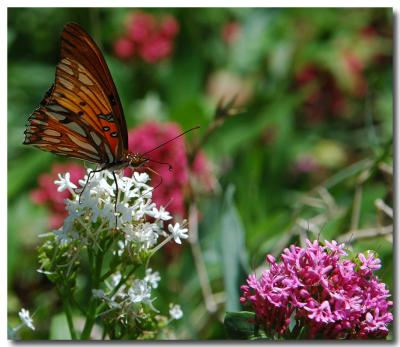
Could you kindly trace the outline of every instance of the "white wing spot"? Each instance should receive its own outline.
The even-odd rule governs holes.
[[[107,144],[104,144],[105,150],[109,159],[110,164],[111,163],[114,162],[114,156],[113,156],[109,147]]]
[[[65,79],[61,77],[59,77],[59,80],[62,85],[69,90],[71,90],[72,91],[74,87],[72,83]]]
[[[86,137],[86,133],[83,128],[76,123],[74,122],[70,122],[72,123],[65,124],[69,129],[83,136],[84,137]]]
[[[60,140],[52,137],[48,137],[44,136],[46,137],[42,137],[42,139],[48,142],[56,143],[60,143],[62,141]]]
[[[99,159],[101,158],[96,155],[83,151],[78,151],[78,152],[83,154],[91,158],[97,160],[101,160]]]
[[[50,105],[46,105],[47,109],[52,111],[59,112],[65,111],[67,110],[63,107],[57,104],[52,104]]]
[[[67,133],[68,137],[76,144],[80,147],[87,150],[92,152],[95,153],[97,152],[95,148],[93,146],[86,142],[84,142],[80,140],[74,136],[70,134]]]
[[[66,147],[57,147],[58,150],[68,152],[73,152],[73,149]]]
[[[31,124],[36,125],[43,125],[47,126],[48,124],[48,123],[37,119],[33,119],[32,121],[31,119]]]
[[[64,58],[61,60],[62,63],[67,65],[71,65],[71,63],[68,59]]]
[[[100,145],[101,141],[101,139],[96,133],[92,131],[91,133],[90,131],[90,134],[96,144],[96,145]]]
[[[59,121],[65,120],[66,118],[66,116],[56,113],[52,112],[48,112],[49,115],[53,118]]]
[[[74,74],[73,70],[69,67],[63,64],[59,64],[58,67],[62,70],[69,74],[70,75],[74,75]]]
[[[82,82],[87,85],[92,85],[94,84],[90,78],[86,75],[83,73],[79,73],[79,77],[78,79]]]
[[[44,134],[52,136],[56,136],[60,137],[61,135],[61,133],[55,130],[51,129],[46,129],[44,132]]]

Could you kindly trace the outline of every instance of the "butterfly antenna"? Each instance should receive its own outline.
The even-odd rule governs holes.
[[[153,151],[163,146],[176,139],[193,130],[201,128],[199,127],[201,126],[197,126],[187,130],[173,138],[159,145],[151,150],[141,154],[144,155],[145,155],[152,152]]]
[[[151,162],[152,162],[164,165],[168,165],[169,171],[172,171],[173,169],[172,165],[166,162],[157,161],[149,158],[144,158],[147,160]]]

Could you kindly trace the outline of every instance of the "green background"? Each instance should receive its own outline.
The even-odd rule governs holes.
[[[304,244],[305,237],[351,241],[348,245],[355,252],[376,250],[384,264],[378,275],[393,290],[392,235],[378,235],[381,226],[391,225],[394,221],[375,207],[375,201],[382,198],[389,207],[393,204],[392,175],[381,167],[392,167],[393,110],[392,93],[392,37],[393,13],[388,9],[144,9],[153,15],[171,14],[178,20],[180,27],[171,58],[156,64],[147,64],[140,60],[124,61],[113,54],[113,44],[123,33],[125,20],[134,9],[10,8],[8,12],[8,297],[9,327],[19,325],[17,313],[22,306],[33,312],[37,331],[21,331],[22,337],[28,339],[61,338],[66,331],[60,304],[50,282],[35,271],[38,267],[36,255],[39,234],[48,232],[47,207],[33,204],[29,193],[36,188],[39,175],[49,172],[52,164],[70,160],[22,146],[25,122],[53,81],[59,52],[59,36],[65,23],[71,21],[79,23],[91,34],[102,49],[121,97],[129,129],[150,118],[177,122],[184,128],[197,124],[201,125],[200,136],[212,122],[217,100],[210,90],[210,81],[226,76],[228,82],[220,89],[225,92],[227,83],[238,85],[246,100],[241,113],[227,119],[211,136],[203,149],[214,166],[219,188],[217,192],[202,197],[199,202],[202,219],[199,226],[199,244],[217,307],[216,312],[207,311],[189,245],[167,265],[161,254],[153,264],[162,276],[156,306],[166,311],[170,302],[181,303],[185,318],[173,323],[177,338],[186,339],[224,339],[225,335],[222,321],[225,310],[239,310],[239,286],[244,282],[245,274],[262,266],[267,252],[276,256],[290,243]],[[241,32],[235,42],[227,45],[221,34],[225,25],[232,22],[238,23]],[[301,84],[299,75],[311,66],[316,72],[311,82]],[[349,236],[352,225],[358,230],[373,229],[372,237]],[[298,169],[302,158],[310,158],[315,166],[305,173]],[[316,221],[318,232],[306,225]],[[354,200],[357,193],[361,199],[355,208]],[[187,136],[188,143],[196,136],[192,133]],[[337,102],[345,106],[337,109]]]

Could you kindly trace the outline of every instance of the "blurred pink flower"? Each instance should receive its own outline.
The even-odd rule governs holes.
[[[38,188],[37,188],[31,192],[31,200],[37,204],[44,204],[49,207],[51,214],[49,218],[49,226],[54,229],[60,227],[63,223],[64,218],[67,216],[64,200],[71,197],[71,193],[67,190],[60,192],[57,191],[58,187],[53,182],[58,179],[58,173],[70,172],[70,181],[78,186],[78,180],[84,177],[85,173],[85,169],[77,164],[71,163],[69,164],[56,164],[51,167],[51,172],[40,175],[38,179]]]
[[[179,31],[179,25],[175,18],[171,15],[167,15],[162,18],[162,19],[160,27],[160,33],[164,36],[171,39],[175,38],[175,37]]]
[[[188,167],[184,141],[184,137],[180,137],[175,140],[149,154],[148,157],[156,161],[165,162],[173,166],[173,170],[169,171],[168,165],[161,165],[150,161],[147,166],[156,171],[162,178],[162,184],[157,187],[153,193],[154,200],[158,205],[167,206],[172,215],[179,215],[182,219],[185,215],[183,190],[188,181]],[[166,141],[178,135],[182,131],[176,123],[166,123],[148,122],[134,129],[129,132],[129,150],[138,153],[143,153],[156,147]],[[160,182],[161,178],[149,171],[152,181],[152,186],[156,186]],[[127,169],[127,173],[131,173],[131,169]]]
[[[183,136],[178,138],[164,146],[148,154],[147,157],[155,161],[165,162],[171,165],[173,169],[169,171],[168,165],[159,164],[150,161],[146,165],[157,172],[158,175],[148,171],[152,179],[152,187],[156,186],[160,182],[162,176],[162,183],[153,191],[153,198],[156,203],[165,207],[174,215],[178,215],[182,218],[186,217],[185,203],[184,205],[185,194],[189,181],[189,175],[199,183],[196,187],[200,186],[204,191],[209,192],[215,187],[216,181],[210,165],[204,153],[200,152],[195,158],[192,169],[189,168]],[[177,136],[183,131],[177,123],[161,123],[152,121],[143,124],[134,129],[129,132],[129,150],[138,153],[144,153]],[[132,169],[126,169],[126,174],[130,174]]]
[[[153,34],[156,28],[156,24],[155,19],[152,15],[141,11],[139,11],[131,14],[128,24],[127,32],[129,36],[134,42],[139,43],[143,43],[150,38]]]
[[[169,57],[172,51],[172,44],[169,38],[162,35],[157,34],[149,39],[140,46],[139,51],[141,58],[148,63],[152,64],[165,59]]]
[[[319,167],[319,166],[316,160],[312,155],[308,154],[303,154],[297,158],[295,162],[294,167],[295,172],[299,174],[304,173],[308,173],[316,171]]]
[[[239,22],[235,21],[231,21],[224,25],[222,29],[222,35],[223,39],[227,44],[231,45],[237,41],[240,35],[241,30],[241,26]]]
[[[114,45],[114,51],[117,57],[124,59],[130,58],[133,56],[137,56],[147,63],[153,64],[169,58],[173,51],[174,47],[174,40],[179,30],[179,25],[176,19],[171,15],[166,15],[159,17],[142,11],[138,11],[130,14],[126,27],[126,31],[121,38],[117,39]]]
[[[122,59],[128,59],[132,57],[134,53],[135,49],[134,44],[129,38],[125,37],[120,37],[114,44],[114,51],[116,56]]]
[[[331,118],[341,117],[344,113],[346,106],[346,100],[344,95],[333,75],[324,68],[312,63],[310,63],[297,72],[295,78],[297,87],[303,88],[309,91],[303,103],[303,111],[307,121],[315,123]]]
[[[343,63],[348,75],[351,79],[351,85],[350,92],[354,95],[358,97],[365,95],[368,89],[368,84],[366,79],[363,73],[364,68],[364,64],[361,60],[356,53],[349,50],[345,50],[342,54]]]

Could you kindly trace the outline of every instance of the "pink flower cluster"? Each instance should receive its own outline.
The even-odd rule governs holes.
[[[67,190],[60,192],[57,191],[58,187],[54,183],[55,180],[59,179],[58,174],[60,173],[69,172],[71,182],[78,186],[78,180],[83,178],[85,174],[85,170],[82,166],[72,163],[70,164],[56,164],[51,167],[51,172],[40,175],[38,182],[39,187],[31,192],[31,197],[32,201],[40,205],[45,204],[49,207],[50,211],[49,226],[54,229],[58,228],[63,225],[64,219],[68,214],[65,208],[64,200],[71,197],[71,193]]]
[[[167,206],[171,214],[180,216],[183,219],[186,215],[186,211],[184,202],[185,192],[188,188],[189,176],[191,176],[196,184],[195,188],[208,192],[214,189],[215,179],[209,162],[203,152],[199,152],[194,161],[192,167],[189,167],[185,147],[184,136],[176,139],[152,152],[147,155],[151,160],[145,165],[158,173],[158,175],[153,173],[149,170],[147,171],[152,178],[152,186],[156,187],[153,193],[153,199],[158,205]],[[135,153],[144,153],[153,149],[165,142],[181,134],[182,130],[177,123],[161,123],[152,121],[142,124],[129,132],[129,150]],[[168,165],[155,163],[156,161],[170,164],[173,168],[170,172]],[[132,169],[127,169],[125,173],[130,174]],[[162,183],[158,186],[162,179]]]
[[[139,11],[131,14],[128,21],[124,35],[117,40],[114,44],[114,51],[117,56],[122,59],[129,59],[135,56],[139,57],[148,63],[153,64],[163,60],[169,57],[173,51],[174,47],[174,40],[179,30],[179,25],[175,18],[171,15],[165,15],[159,18],[144,12]]]
[[[279,264],[271,254],[266,257],[266,262],[271,266],[263,272],[258,280],[255,274],[248,275],[247,284],[240,287],[244,295],[240,299],[242,304],[248,304],[255,310],[257,323],[264,328],[266,332],[274,336],[289,336],[293,338],[364,339],[385,338],[388,333],[388,324],[394,319],[388,309],[394,304],[387,299],[390,295],[384,284],[372,273],[381,267],[380,260],[371,253],[358,255],[356,259],[351,260],[346,258],[347,254],[344,249],[344,244],[339,244],[335,241],[330,242],[326,241],[324,246],[317,241],[312,242],[308,240],[305,248],[292,245],[284,250]]]
[[[179,215],[183,218],[185,214],[183,191],[182,187],[186,186],[188,179],[188,164],[185,150],[184,137],[180,137],[175,140],[151,153],[147,156],[155,161],[164,162],[170,164],[174,169],[170,171],[168,165],[162,165],[154,162],[150,162],[146,165],[158,173],[158,175],[148,172],[152,178],[152,187],[156,186],[162,179],[162,183],[153,191],[153,199],[157,205],[167,206],[172,215]],[[129,132],[129,150],[135,153],[144,153],[173,138],[182,131],[176,123],[166,123],[148,122],[137,127]],[[127,169],[126,173],[131,174],[131,169]]]

